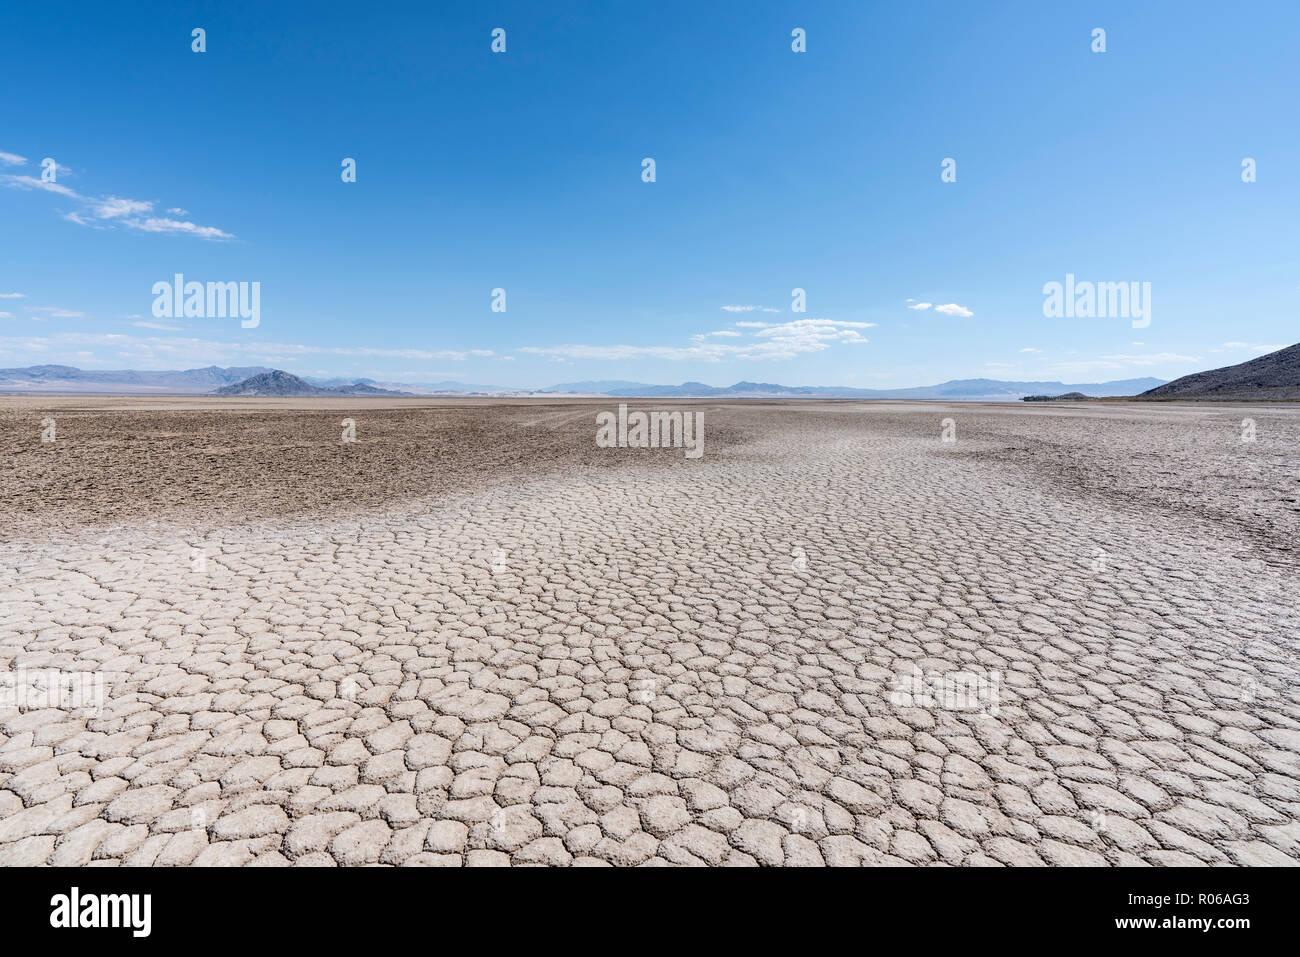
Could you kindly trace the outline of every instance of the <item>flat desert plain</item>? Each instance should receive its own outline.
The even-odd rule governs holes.
[[[702,412],[706,450],[597,448],[595,416],[618,401],[179,399],[9,397],[0,401],[0,663],[11,699],[0,705],[0,863],[84,865],[923,864],[1295,864],[1300,858],[1300,625],[1296,593],[1300,512],[1300,406],[1162,403],[990,404],[627,401],[631,409]],[[355,421],[356,442],[341,442],[343,418]],[[53,674],[67,685],[38,694]]]

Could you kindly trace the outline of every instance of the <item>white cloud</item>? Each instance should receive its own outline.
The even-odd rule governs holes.
[[[491,350],[470,350],[464,351],[452,350],[390,349],[366,347],[328,347],[287,344],[264,344],[262,348],[279,350],[286,353],[371,356],[439,361],[445,360],[462,361],[470,357],[492,357],[495,353]]]
[[[151,215],[156,205],[154,201],[136,200],[112,195],[101,197],[83,196],[60,183],[50,183],[34,177],[4,174],[0,176],[0,184],[14,189],[29,190],[44,190],[80,202],[81,209],[61,214],[62,218],[76,224],[93,228],[106,228],[117,225],[147,233],[189,235],[208,240],[234,239],[234,235],[215,227],[199,225],[187,220]],[[167,211],[174,214],[183,213],[178,206]]]
[[[188,221],[181,221],[168,218],[151,217],[146,219],[129,219],[123,220],[124,225],[134,229],[152,233],[187,234],[206,239],[234,239],[233,235],[215,227],[200,226]]]
[[[26,158],[16,154],[0,151],[0,165],[9,166],[18,166],[25,165],[27,161]]]
[[[80,225],[98,229],[108,228],[87,219],[76,212],[69,212],[62,214],[61,218]]]
[[[0,299],[16,299],[25,298],[25,294],[19,293],[0,293]]]
[[[1170,362],[1198,362],[1203,361],[1202,357],[1184,355],[1173,353],[1157,353],[1159,354],[1129,355],[1125,354],[1103,355],[1098,358],[1102,360],[1130,363],[1134,365],[1151,365]]]
[[[1091,360],[1078,360],[1053,364],[1048,367],[1051,372],[1065,374],[1077,374],[1111,370],[1121,370],[1133,368],[1142,368],[1160,365],[1197,364],[1205,362],[1203,357],[1182,355],[1174,353],[1160,353],[1139,355],[1119,354],[1103,355]]]
[[[1033,347],[1024,347],[1019,350],[1020,353],[1041,353],[1043,350]]]
[[[691,337],[693,341],[703,341],[708,338],[713,337],[742,337],[742,333],[735,330],[720,330],[696,335]]]
[[[45,307],[25,306],[26,311],[36,313],[43,313],[52,318],[85,318],[86,314],[83,312],[70,310],[59,307]]]
[[[148,321],[137,321],[131,323],[132,326],[142,328],[164,331],[181,331],[183,327],[164,323],[160,323]]]
[[[441,361],[461,361],[472,356],[496,356],[492,350],[450,350],[394,349],[359,347],[334,347],[272,342],[226,342],[187,337],[140,337],[116,333],[60,333],[41,337],[0,337],[0,350],[16,350],[31,353],[47,354],[61,350],[70,354],[76,349],[91,348],[114,351],[115,356],[138,363],[143,368],[174,368],[179,363],[191,365],[222,362],[237,364],[274,364],[294,361],[300,357],[320,355],[365,356]]]
[[[36,177],[23,175],[5,174],[0,176],[0,182],[10,188],[24,190],[42,190],[71,198],[80,200],[81,198],[76,192],[65,186],[56,182],[48,182]]]
[[[522,347],[517,351],[557,359],[617,360],[647,358],[677,361],[777,360],[829,349],[833,343],[859,344],[869,342],[857,330],[873,327],[874,323],[838,321],[824,318],[808,318],[780,324],[737,323],[759,329],[748,342],[740,343],[724,343],[698,340],[688,346],[638,346],[626,344],[604,345],[570,344],[551,347]]]
[[[15,317],[12,313],[6,312],[0,312],[0,319],[14,319]]]
[[[935,305],[928,301],[918,301],[909,297],[907,308],[914,311],[924,311],[933,308],[936,313],[950,316],[963,317],[969,317],[973,315],[972,311],[962,306],[952,303],[941,305]]]
[[[1238,342],[1224,342],[1220,347],[1210,350],[1211,352],[1236,351],[1252,352],[1261,355],[1287,348],[1285,345]]]
[[[112,196],[108,196],[100,199],[91,201],[90,208],[97,219],[114,219],[126,216],[147,213],[151,211],[153,203]]]
[[[830,320],[826,318],[806,318],[775,325],[770,325],[756,333],[755,336],[772,337],[788,337],[809,334],[823,334],[831,330],[846,330],[842,335],[836,334],[834,338],[851,338],[858,335],[851,330],[873,328],[875,323]]]
[[[724,311],[735,312],[748,312],[755,311],[758,307],[751,305],[725,305],[721,307]]]

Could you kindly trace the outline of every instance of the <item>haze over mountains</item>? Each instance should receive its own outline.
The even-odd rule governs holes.
[[[561,383],[541,390],[461,383],[450,380],[415,384],[380,382],[365,378],[315,378],[264,367],[205,367],[186,370],[84,370],[62,364],[0,369],[0,393],[81,393],[303,396],[356,395],[388,396],[417,395],[590,395],[656,398],[697,397],[713,398],[784,397],[939,400],[944,401],[1015,401],[1024,397],[1057,398],[1070,394],[1099,398],[1132,396],[1148,399],[1193,398],[1222,399],[1300,399],[1300,343],[1239,364],[1187,375],[1171,382],[1149,377],[1073,385],[1055,381],[1013,381],[982,378],[953,380],[935,385],[892,389],[868,389],[837,386],[790,386],[773,383],[743,381],[721,387],[694,382],[663,386],[624,380],[592,380]]]
[[[1091,396],[1104,397],[1133,395],[1164,382],[1152,376],[1111,382],[1070,385],[1052,381],[1010,381],[987,379],[952,380],[938,385],[895,389],[866,389],[845,387],[797,386],[742,381],[728,387],[715,387],[697,382],[688,382],[676,386],[621,382],[584,382],[566,383],[545,391],[556,392],[594,393],[618,397],[790,397],[900,399],[929,399],[954,401],[993,400],[1013,400],[1034,393],[1079,391]]]
[[[392,383],[360,378],[298,376],[268,367],[208,367],[186,370],[151,371],[129,370],[84,370],[64,365],[45,365],[0,370],[0,392],[157,394],[290,395],[366,394],[465,395],[605,395],[615,397],[782,397],[968,400],[1015,400],[1029,394],[1058,394],[1074,391],[1097,397],[1133,395],[1161,385],[1164,380],[1150,377],[1102,383],[1068,384],[1058,382],[979,379],[954,380],[936,385],[897,389],[867,389],[833,386],[792,386],[744,381],[722,387],[692,381],[676,385],[660,385],[622,380],[566,382],[539,390],[443,381],[424,383]]]
[[[85,370],[65,365],[39,365],[22,368],[0,369],[0,390],[10,392],[102,393],[107,392],[172,394],[209,393],[221,387],[242,381],[257,374],[272,371],[269,367],[220,367],[214,366],[178,371]]]
[[[446,392],[497,392],[510,390],[445,382],[413,385],[382,383],[366,378],[296,376],[270,367],[224,367],[213,366],[184,370],[86,370],[64,365],[41,365],[19,368],[0,369],[0,392],[40,393],[193,394],[211,394],[227,386],[233,386],[255,377],[275,372],[292,377],[308,386],[328,390],[346,386],[352,394],[376,394],[365,387],[383,392],[410,394]],[[278,388],[288,388],[283,384],[261,383],[272,390],[266,394],[312,394],[273,391]]]

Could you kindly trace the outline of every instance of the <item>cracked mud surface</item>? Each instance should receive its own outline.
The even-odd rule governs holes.
[[[887,403],[705,403],[706,455],[593,448],[594,411],[615,403],[481,406],[459,415],[492,423],[477,447],[442,453],[454,474],[433,475],[401,442],[405,433],[426,453],[448,433],[427,425],[447,410],[356,411],[360,457],[387,476],[378,492],[337,448],[337,409],[278,412],[255,432],[261,451],[231,452],[212,436],[241,434],[233,412],[188,419],[144,475],[139,461],[113,451],[113,429],[139,443],[159,411],[59,410],[59,449],[37,450],[41,409],[8,401],[0,434],[16,465],[4,478],[8,539],[0,548],[0,671],[102,673],[103,708],[0,708],[0,864],[496,865],[501,864],[1294,864],[1300,860],[1300,634],[1293,544],[1300,532],[1300,410],[1285,407],[1163,406],[1008,407]],[[231,466],[208,473],[209,498],[189,471],[207,456]],[[1239,442],[1241,416],[1256,418],[1257,442]],[[939,442],[942,418],[955,419],[957,443]],[[314,465],[292,472],[290,447]]]

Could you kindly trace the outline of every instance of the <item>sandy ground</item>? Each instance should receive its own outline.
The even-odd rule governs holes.
[[[706,454],[594,447],[594,414],[613,402],[0,399],[0,670],[103,676],[103,702],[0,708],[0,864],[994,864],[1293,864],[1300,860],[1300,623],[1295,596],[1300,515],[1300,410],[1290,406],[1093,404],[1043,407],[885,403],[671,403],[705,413]],[[356,419],[357,443],[339,442],[342,417]],[[44,417],[56,419],[55,442],[39,441]],[[1242,418],[1255,421],[1255,442],[1242,442]],[[948,417],[957,441],[940,441]]]

